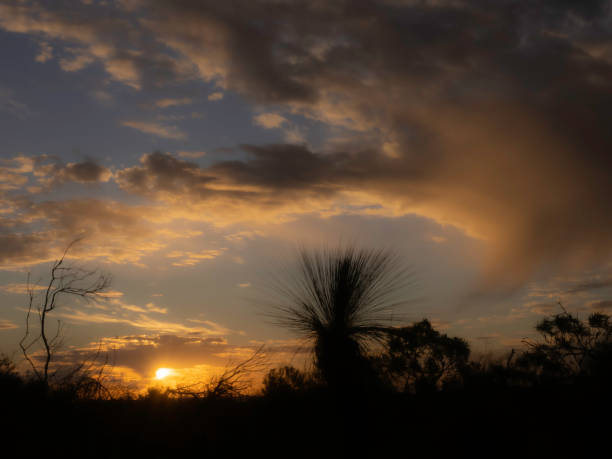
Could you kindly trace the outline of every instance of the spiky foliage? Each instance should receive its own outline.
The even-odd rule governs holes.
[[[392,317],[393,307],[399,304],[398,293],[410,278],[406,269],[401,267],[397,256],[386,250],[357,249],[353,247],[311,251],[303,249],[299,254],[299,268],[296,276],[279,288],[283,301],[272,314],[277,323],[314,340],[314,363],[324,380],[331,386],[354,384],[363,380],[367,361],[364,357],[364,352],[373,341],[381,338]]]

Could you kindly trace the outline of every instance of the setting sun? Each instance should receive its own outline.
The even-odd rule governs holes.
[[[160,380],[172,374],[173,372],[171,369],[167,368],[161,368],[157,369],[155,378]]]

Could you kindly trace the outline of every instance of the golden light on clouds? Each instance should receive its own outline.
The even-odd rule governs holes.
[[[71,251],[70,262],[96,265],[112,273],[117,283],[90,303],[64,303],[55,316],[78,329],[82,345],[87,334],[125,337],[112,342],[121,350],[121,362],[139,378],[168,385],[176,380],[202,381],[224,368],[222,360],[238,347],[251,352],[247,339],[277,337],[278,329],[255,318],[252,297],[265,296],[262,287],[293,245],[318,246],[351,239],[357,245],[393,247],[420,275],[423,316],[473,301],[472,290],[479,294],[517,292],[554,275],[609,278],[612,249],[611,160],[612,131],[607,128],[612,98],[608,8],[574,6],[571,2],[546,2],[546,8],[483,7],[479,2],[394,2],[374,0],[346,15],[343,7],[318,8],[318,2],[244,2],[239,9],[216,2],[162,1],[70,2],[0,1],[0,31],[10,38],[10,63],[0,85],[0,112],[4,149],[0,157],[0,329],[11,330],[23,323],[16,295],[44,294],[46,269],[75,237],[84,239]],[[71,106],[86,109],[59,113],[46,106],[45,87]],[[583,298],[585,309],[610,307],[608,292]],[[527,310],[540,315],[551,301],[539,297]],[[24,86],[20,69],[32,69],[32,85]],[[19,331],[2,333],[2,351]],[[172,373],[154,377],[160,365],[173,365]],[[28,287],[24,273],[33,269],[37,273]],[[403,27],[424,20],[432,27]]]

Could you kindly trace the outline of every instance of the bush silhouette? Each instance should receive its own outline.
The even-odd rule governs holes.
[[[263,380],[263,385],[262,394],[265,396],[286,396],[296,394],[303,393],[315,388],[319,382],[310,374],[299,370],[291,366],[283,366],[283,367],[272,369],[267,373]]]
[[[537,383],[567,383],[587,380],[603,382],[611,380],[612,348],[612,321],[609,315],[601,313],[593,313],[584,321],[564,310],[563,312],[542,320],[537,324],[536,329],[540,334],[540,340],[525,341],[529,348],[517,360],[517,365],[531,374]]]
[[[401,392],[414,393],[426,391],[439,390],[452,384],[457,385],[461,383],[463,373],[467,366],[470,353],[469,345],[465,340],[456,337],[452,338],[435,330],[427,318],[410,326],[389,329],[384,351],[379,358],[379,365],[382,371],[393,386]]]
[[[23,384],[23,380],[16,371],[16,367],[11,358],[3,353],[0,353],[0,396],[9,395],[9,396],[21,388]]]

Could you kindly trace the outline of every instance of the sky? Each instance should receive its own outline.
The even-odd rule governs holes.
[[[612,129],[612,7],[609,1],[525,0],[413,0],[341,1],[257,0],[229,2],[176,0],[66,0],[56,1],[0,0],[0,350],[19,359],[17,343],[24,333],[27,273],[35,286],[47,283],[50,267],[72,240],[82,238],[69,252],[68,262],[112,275],[112,286],[105,296],[89,302],[64,297],[52,317],[64,323],[61,359],[83,359],[102,344],[126,378],[149,382],[159,367],[175,368],[176,373],[212,372],[264,345],[277,362],[293,363],[303,354],[304,341],[267,320],[266,307],[274,280],[292,274],[300,247],[316,249],[350,245],[394,251],[412,273],[398,325],[428,317],[439,330],[468,339],[473,348],[486,353],[520,346],[538,321],[564,307],[585,317],[592,311],[612,311],[612,179]]]

